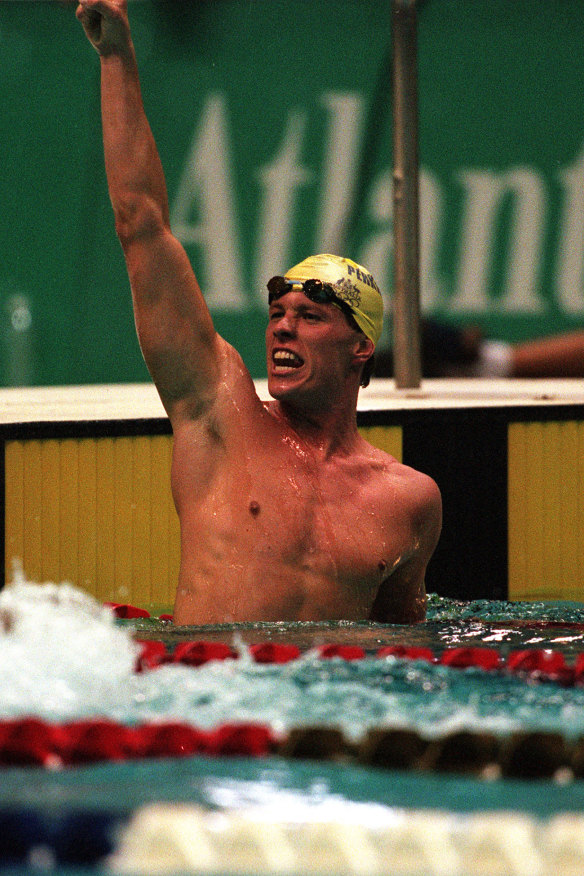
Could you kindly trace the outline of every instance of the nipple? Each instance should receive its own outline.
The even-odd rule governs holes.
[[[249,510],[252,515],[254,517],[258,515],[260,511],[260,506],[258,502],[254,500],[252,500],[249,504]]]

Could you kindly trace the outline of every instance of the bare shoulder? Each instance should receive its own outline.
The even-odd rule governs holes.
[[[370,614],[371,620],[387,623],[414,623],[424,620],[426,600],[424,579],[427,566],[438,543],[442,526],[442,503],[439,487],[430,476],[402,463],[387,454],[372,448],[369,457],[372,465],[380,474],[375,480],[374,497],[386,528],[387,537],[399,550],[398,560],[388,577],[381,583]]]
[[[364,452],[373,471],[378,474],[377,480],[378,488],[382,493],[398,491],[401,498],[414,506],[422,505],[441,506],[441,496],[437,483],[428,475],[400,462],[393,456],[364,442],[366,446]]]
[[[392,528],[398,525],[405,527],[405,534],[423,555],[429,556],[433,551],[438,540],[442,525],[442,501],[439,487],[432,477],[399,461],[389,454],[371,446],[366,452],[373,473],[371,498],[375,501],[376,506]]]

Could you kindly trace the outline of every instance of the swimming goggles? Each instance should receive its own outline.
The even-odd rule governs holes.
[[[293,280],[288,279],[282,276],[274,276],[267,282],[268,294],[268,303],[271,304],[290,291],[294,288],[300,287],[305,295],[312,301],[316,303],[334,303],[347,313],[352,314],[352,310],[348,303],[337,295],[332,285],[325,283],[318,279],[310,279],[305,281]]]

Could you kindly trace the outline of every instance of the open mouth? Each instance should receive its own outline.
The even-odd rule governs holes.
[[[294,370],[299,368],[304,364],[304,360],[294,352],[287,350],[275,350],[272,355],[274,370],[280,372]]]

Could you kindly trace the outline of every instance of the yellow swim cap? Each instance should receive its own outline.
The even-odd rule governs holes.
[[[367,337],[376,345],[381,335],[383,319],[383,303],[380,291],[371,274],[362,266],[349,259],[329,254],[319,254],[307,258],[286,272],[285,279],[302,281],[318,279],[332,286],[337,296],[348,304],[358,325]]]

